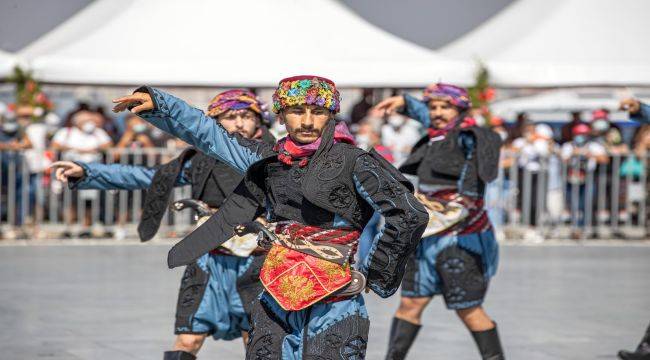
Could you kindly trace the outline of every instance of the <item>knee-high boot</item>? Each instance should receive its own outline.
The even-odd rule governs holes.
[[[631,352],[624,350],[619,351],[618,355],[621,359],[626,360],[650,360],[650,324],[647,329],[645,334],[640,343],[634,352]]]
[[[497,329],[496,322],[495,327],[491,329],[483,331],[472,331],[472,335],[476,343],[483,360],[503,360],[505,359],[501,345],[500,340]]]
[[[174,351],[168,351],[164,352],[164,356],[163,360],[195,360],[196,356],[188,352],[186,352],[181,350],[178,350]]]
[[[385,360],[402,360],[406,358],[407,353],[414,341],[421,327],[421,325],[414,324],[398,318],[393,318],[389,340],[389,347]]]

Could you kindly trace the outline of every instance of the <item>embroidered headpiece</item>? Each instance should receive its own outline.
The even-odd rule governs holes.
[[[340,109],[340,95],[334,83],[330,80],[322,77],[310,75],[302,75],[283,79],[279,83],[278,87],[273,95],[273,105],[272,109],[274,113],[278,113],[282,110],[288,107],[307,104],[308,105],[316,105],[327,109],[334,113],[338,113]]]
[[[467,90],[463,88],[448,84],[440,83],[430,85],[424,90],[423,97],[423,101],[427,102],[434,99],[441,99],[449,102],[455,106],[462,109],[468,109],[471,105]]]
[[[264,103],[259,100],[252,92],[241,89],[236,89],[230,90],[218,94],[211,100],[208,106],[207,116],[216,117],[225,112],[231,110],[249,109],[260,115],[260,117],[264,118]]]

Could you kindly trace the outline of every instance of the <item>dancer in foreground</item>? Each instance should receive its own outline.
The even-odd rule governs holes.
[[[175,333],[177,337],[172,351],[165,352],[164,360],[193,360],[200,349],[206,337],[210,335],[215,339],[232,340],[243,336],[245,343],[250,329],[250,312],[252,304],[263,289],[258,275],[266,253],[258,247],[255,238],[247,241],[234,237],[231,241],[203,256],[187,267],[181,281],[176,311]],[[187,205],[198,206],[204,215],[216,211],[244,177],[228,165],[217,159],[207,156],[193,148],[189,148],[171,162],[155,168],[128,165],[70,162],[58,162],[52,165],[57,168],[57,178],[62,181],[68,181],[73,189],[129,190],[147,189],[141,222],[138,229],[142,242],[151,239],[157,231],[171,197],[174,186],[191,185],[192,201],[181,201],[174,204],[179,209]],[[261,139],[271,144],[275,141],[268,132],[264,119],[264,105],[249,91],[236,89],[220,93],[211,100],[206,114],[230,133],[236,133],[247,139]]]
[[[418,176],[418,197],[432,214],[444,209],[453,225],[442,232],[432,231],[427,233],[409,262],[402,285],[402,298],[392,323],[386,359],[404,359],[421,327],[421,315],[435,294],[442,294],[448,309],[454,310],[471,333],[483,359],[497,360],[504,358],[496,325],[485,312],[482,306],[490,278],[495,274],[498,260],[498,245],[483,205],[486,184],[496,178],[501,141],[498,135],[490,130],[478,127],[467,115],[470,105],[467,90],[447,84],[434,84],[425,89],[423,99],[419,100],[407,95],[388,98],[377,105],[378,110],[390,113],[398,110],[421,123],[427,128],[428,134],[415,145],[410,156],[400,168],[403,173]],[[431,220],[440,218],[432,215]]]
[[[360,359],[365,358],[369,321],[363,298],[360,294],[340,296],[338,292],[351,284],[354,273],[351,266],[359,235],[375,210],[384,216],[385,224],[372,244],[369,256],[357,266],[366,279],[368,287],[384,298],[396,292],[403,277],[407,259],[417,245],[428,220],[427,212],[411,193],[408,181],[378,154],[366,152],[356,147],[344,123],[335,121],[334,116],[339,110],[339,93],[332,81],[318,76],[298,76],[281,80],[274,94],[273,110],[290,134],[275,146],[229,134],[224,128],[184,102],[157,89],[144,86],[132,95],[116,100],[115,112],[128,108],[159,128],[195,146],[207,154],[218,158],[246,174],[244,182],[247,198],[266,207],[268,220],[276,224],[275,233],[281,241],[273,244],[261,270],[260,277],[265,288],[253,310],[251,336],[247,350],[247,359],[295,359],[338,358]],[[250,221],[255,213],[242,206],[241,222]],[[215,218],[227,215],[222,209]]]
[[[650,123],[650,105],[643,103],[636,99],[630,98],[621,101],[620,106],[621,110],[629,111],[630,119],[644,123]],[[650,360],[650,326],[649,324],[642,339],[642,340],[634,351],[620,350],[618,353],[619,358],[626,360]],[[646,220],[647,226],[650,226],[650,222]],[[650,230],[646,230],[646,234],[650,234]],[[646,199],[650,199],[650,197],[646,197]]]

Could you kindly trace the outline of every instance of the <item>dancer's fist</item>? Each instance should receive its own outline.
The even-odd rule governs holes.
[[[134,106],[131,110],[132,113],[136,114],[143,111],[150,110],[154,109],[154,104],[151,96],[147,93],[142,93],[138,92],[131,95],[112,100],[112,102],[116,104],[113,109],[113,112],[120,112],[125,110],[132,106]]]
[[[639,100],[632,98],[626,98],[628,99],[624,99],[620,102],[620,106],[619,106],[621,110],[627,111],[632,114],[635,114],[639,112],[640,108],[640,104]]]
[[[50,168],[55,170],[56,179],[62,182],[66,183],[70,177],[75,178],[80,178],[85,176],[84,169],[80,166],[73,162],[67,161],[58,161],[49,166]]]
[[[405,101],[403,96],[394,96],[383,100],[378,104],[374,108],[374,110],[378,111],[384,114],[389,115],[393,114],[397,110],[405,105]]]

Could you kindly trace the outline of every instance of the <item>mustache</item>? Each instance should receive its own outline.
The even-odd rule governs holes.
[[[441,121],[446,121],[446,119],[440,116],[435,116],[437,117],[432,118],[432,121],[440,120]]]

